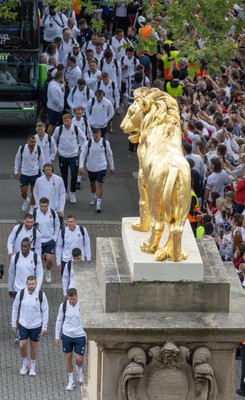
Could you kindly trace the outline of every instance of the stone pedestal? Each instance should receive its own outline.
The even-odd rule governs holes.
[[[88,400],[230,400],[234,399],[235,369],[235,350],[245,336],[245,323],[241,312],[243,308],[244,296],[236,271],[231,263],[222,263],[213,240],[196,240],[200,256],[197,263],[203,266],[203,279],[195,281],[181,279],[170,281],[153,279],[148,281],[134,279],[121,238],[98,238],[96,268],[89,267],[80,272],[75,269],[78,292],[84,326],[89,339]],[[161,268],[165,268],[165,263],[158,263]]]

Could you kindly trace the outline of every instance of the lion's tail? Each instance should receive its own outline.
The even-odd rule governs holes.
[[[179,167],[176,165],[172,165],[167,178],[164,189],[163,195],[163,199],[164,211],[167,222],[169,223],[173,222],[174,217],[172,201],[173,191],[173,189],[179,174]]]

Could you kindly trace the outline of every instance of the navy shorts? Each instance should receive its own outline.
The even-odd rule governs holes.
[[[28,176],[24,175],[21,174],[19,182],[21,187],[28,186],[30,184],[33,188],[34,186],[36,181],[40,176],[40,174],[32,176]]]
[[[72,353],[73,351],[77,354],[83,356],[85,352],[86,344],[86,337],[84,336],[76,338],[72,338],[62,334],[61,339],[62,339],[63,347],[63,352],[66,353]]]
[[[45,243],[42,243],[42,255],[47,254],[52,254],[52,256],[55,252],[55,241],[53,240],[50,241]]]
[[[48,108],[47,109],[47,110],[49,118],[49,124],[54,126],[58,126],[60,120],[61,114],[61,112],[57,112],[52,110]]]
[[[26,328],[19,324],[18,328],[19,330],[19,340],[28,340],[26,339],[30,338],[30,340],[34,342],[38,342],[40,338],[40,335],[42,327],[41,326],[37,328],[29,329]]]
[[[95,172],[88,171],[88,174],[90,182],[94,182],[96,181],[100,183],[104,183],[106,176],[106,174],[107,170],[103,170]]]

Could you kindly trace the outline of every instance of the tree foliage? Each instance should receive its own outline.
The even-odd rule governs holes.
[[[181,55],[186,56],[191,61],[203,59],[208,62],[211,69],[230,58],[235,53],[236,45],[235,40],[228,34],[233,31],[239,34],[244,26],[244,19],[240,18],[234,18],[233,13],[234,4],[241,5],[243,0],[198,0],[172,0],[166,7],[161,0],[142,0],[142,12],[144,16],[165,15],[164,22],[164,26],[169,34],[171,32],[176,48],[181,51]],[[103,22],[102,18],[95,18],[95,11],[98,7],[98,2],[96,2],[96,6],[92,0],[75,0],[76,4],[83,9],[85,14],[92,16],[91,23],[92,28],[97,32],[101,32],[103,28]],[[0,14],[5,18],[14,18],[14,6],[22,0],[0,0]],[[55,5],[57,10],[64,8],[70,8],[72,4],[72,0],[48,0],[49,4]],[[154,39],[150,39],[147,43],[140,42],[139,45],[151,53],[156,53],[157,47]],[[116,1],[109,0],[108,5],[115,5]],[[101,5],[103,0],[100,0]]]

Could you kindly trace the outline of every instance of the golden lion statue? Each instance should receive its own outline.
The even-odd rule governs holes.
[[[147,232],[151,228],[151,237],[141,245],[141,250],[148,253],[154,253],[155,261],[161,261],[169,257],[172,261],[179,261],[187,258],[187,253],[182,250],[181,245],[183,228],[186,221],[190,206],[191,194],[191,188],[190,167],[183,155],[182,146],[182,139],[178,107],[176,101],[166,93],[154,88],[150,89],[144,87],[134,90],[134,103],[129,107],[126,115],[121,124],[121,128],[127,133],[136,133],[128,138],[133,143],[139,143],[137,151],[139,162],[138,185],[140,197],[139,201],[140,219],[132,225],[132,229]],[[164,219],[169,225],[169,235],[164,247],[158,248],[164,227]]]

